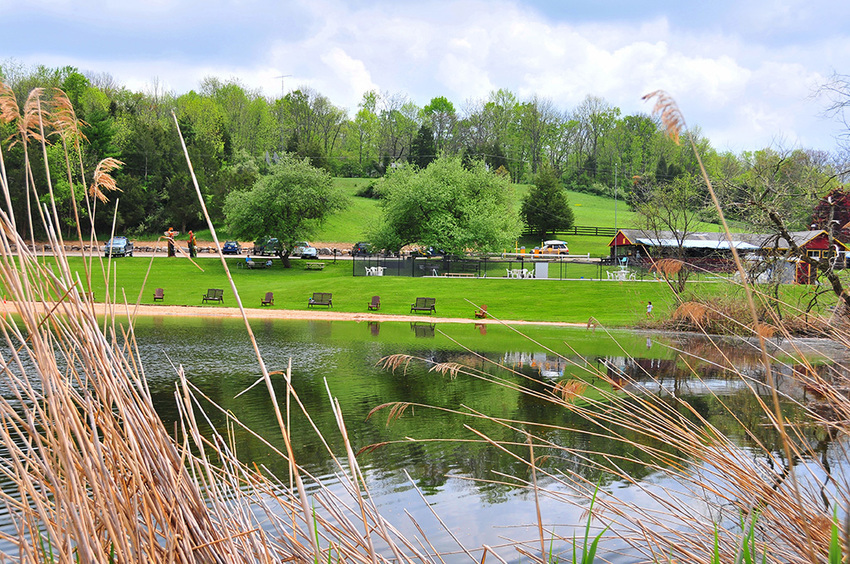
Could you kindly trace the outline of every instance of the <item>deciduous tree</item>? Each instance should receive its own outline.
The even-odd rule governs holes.
[[[517,212],[513,208],[512,187],[507,179],[489,172],[481,161],[476,161],[467,169],[457,157],[440,157],[423,170],[407,166],[391,172],[385,179],[380,189],[383,195],[383,216],[380,224],[369,237],[376,247],[396,252],[406,245],[416,245],[439,248],[450,254],[462,254],[468,251],[496,251],[515,241],[520,229]]]
[[[666,246],[668,257],[654,257],[655,259],[672,258],[685,262],[685,241],[696,231],[708,204],[704,196],[705,192],[700,177],[683,175],[670,182],[648,183],[641,187],[645,192],[633,206],[635,212],[639,215],[643,229],[658,240],[672,239],[676,242],[674,246]],[[676,279],[675,284],[671,286],[678,295],[684,291],[690,272],[689,268],[676,268],[674,272]]]
[[[236,237],[254,239],[264,236],[277,237],[285,247],[280,253],[284,266],[290,268],[289,256],[297,241],[309,239],[318,225],[330,214],[344,207],[344,197],[334,189],[331,177],[326,171],[311,166],[307,160],[300,160],[291,155],[284,155],[277,164],[273,165],[269,174],[260,178],[250,190],[233,192],[227,196],[224,209],[228,230]]]

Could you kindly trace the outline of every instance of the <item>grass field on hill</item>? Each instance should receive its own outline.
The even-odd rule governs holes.
[[[330,216],[319,228],[313,237],[314,241],[328,243],[352,243],[369,239],[367,233],[380,219],[380,200],[354,195],[377,180],[366,178],[334,178],[334,186],[349,198],[347,208]],[[579,192],[568,191],[568,196],[574,212],[575,225],[586,226],[633,228],[640,225],[640,217],[629,208],[625,201]],[[565,236],[572,254],[599,257],[609,255],[609,238],[589,236]],[[515,246],[531,249],[543,243],[538,238],[526,236],[518,239]],[[526,184],[516,184],[514,187],[518,210],[521,200],[531,187]],[[719,231],[719,226],[714,224],[699,224],[698,231]],[[202,241],[210,241],[211,237],[208,230],[200,230],[195,235]],[[223,225],[217,233],[222,241],[230,237]],[[179,239],[184,240],[187,234],[182,234]],[[515,249],[503,249],[509,253]]]
[[[350,198],[350,204],[346,209],[331,216],[320,228],[314,237],[315,241],[340,242],[353,242],[365,240],[369,227],[380,219],[380,200],[354,196],[357,192],[368,186],[374,180],[359,178],[334,178],[334,186]],[[615,227],[614,208],[615,204],[613,199],[577,192],[567,192],[574,211],[576,225]],[[568,241],[573,254],[608,255],[608,239],[604,237],[570,237]],[[635,214],[629,210],[625,203],[620,200],[617,204],[617,226],[633,226],[637,220]],[[524,237],[517,242],[519,246],[525,246],[530,249],[541,244],[536,238]],[[522,198],[528,191],[529,185],[514,185],[517,202],[517,209]]]
[[[271,269],[251,270],[238,267],[243,258],[228,259],[228,264],[244,306],[258,309],[265,292],[274,291],[275,303],[272,309],[308,310],[308,298],[315,292],[332,292],[334,311],[366,313],[369,300],[374,294],[381,297],[383,314],[409,314],[411,304],[418,297],[436,297],[436,314],[442,317],[472,318],[475,304],[487,304],[491,315],[504,320],[548,321],[584,323],[592,316],[605,326],[633,326],[644,321],[646,301],[653,301],[657,318],[664,318],[674,306],[674,298],[665,284],[654,282],[618,282],[582,280],[573,281],[491,278],[467,279],[352,276],[352,261],[325,261],[326,267],[321,271],[305,271],[305,263],[296,260],[292,269],[284,269],[277,260]],[[165,305],[202,305],[201,298],[208,288],[224,288],[224,307],[236,307],[236,302],[219,259],[206,257],[197,259],[200,269],[186,258],[153,258],[150,277],[141,297],[141,303],[153,304],[153,291],[160,286],[165,289]],[[110,301],[135,303],[151,259],[135,257],[113,260],[112,267],[118,298]],[[720,283],[692,283],[689,289],[704,298],[736,291],[732,285]],[[93,289],[97,300],[102,302],[106,293],[102,277],[95,280]],[[71,266],[81,272],[83,259],[71,257]],[[784,291],[800,294],[802,287],[789,287]]]
[[[352,243],[366,239],[370,227],[380,220],[380,200],[354,196],[358,192],[376,180],[365,178],[334,178],[334,186],[351,199],[346,209],[331,216],[319,229],[314,237],[315,241]],[[625,201],[580,192],[568,191],[568,197],[574,213],[575,225],[586,226],[632,228],[640,226],[640,217],[635,212],[631,211]],[[566,237],[572,254],[581,255],[589,254],[595,257],[605,256],[609,254],[608,244],[610,240],[606,237],[579,236]],[[514,186],[517,210],[521,201],[530,188],[528,184],[516,184]],[[534,237],[521,237],[517,242],[517,246],[525,246],[528,250],[540,245],[541,241]],[[703,231],[719,231],[719,226],[715,224],[700,224],[697,229]]]

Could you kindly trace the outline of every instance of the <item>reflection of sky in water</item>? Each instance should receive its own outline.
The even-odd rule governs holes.
[[[454,379],[429,371],[417,363],[391,373],[375,365],[389,354],[405,353],[439,362],[459,362],[539,388],[570,375],[584,374],[586,369],[623,371],[633,376],[650,370],[659,379],[640,382],[647,389],[666,388],[666,382],[678,381],[673,353],[654,342],[648,350],[644,334],[629,338],[630,353],[650,357],[634,361],[600,335],[551,329],[541,330],[535,339],[566,355],[565,340],[587,341],[565,360],[498,327],[437,326],[434,336],[425,328],[399,323],[366,324],[321,321],[281,322],[260,321],[252,323],[259,348],[269,371],[285,371],[291,358],[294,389],[337,454],[344,452],[330,413],[325,382],[340,402],[354,449],[384,441],[401,441],[358,457],[371,491],[383,515],[409,536],[419,536],[406,511],[429,533],[429,540],[442,550],[458,549],[430,512],[432,507],[467,547],[504,544],[506,538],[529,541],[536,548],[536,510],[534,497],[523,490],[473,480],[505,480],[500,473],[521,475],[523,465],[495,455],[494,450],[455,443],[408,443],[406,437],[468,438],[463,423],[497,434],[482,422],[411,407],[402,419],[388,426],[386,410],[366,419],[371,409],[385,402],[408,401],[454,408],[466,404],[496,416],[525,420],[539,419],[564,428],[581,424],[560,408],[462,375]],[[168,428],[173,428],[175,365],[181,365],[191,381],[250,427],[280,447],[280,434],[263,384],[237,399],[236,395],[256,381],[261,372],[242,323],[231,320],[188,320],[177,318],[141,319],[136,331],[142,361],[156,407]],[[540,475],[541,486],[552,491],[540,499],[543,519],[560,536],[582,535],[586,516],[563,499],[576,500],[570,486]],[[316,444],[308,424],[294,415],[292,433],[298,461],[340,493],[343,488],[334,484],[336,468]],[[643,476],[645,491],[617,480],[603,484],[603,491],[652,509],[657,503],[647,493],[676,485],[656,472]],[[280,477],[286,477],[285,466],[248,434],[238,433],[236,445],[241,459],[267,465]],[[725,375],[707,380],[699,387],[676,388],[677,393],[719,391],[731,394],[740,393],[740,384]],[[548,432],[547,439],[570,448],[616,448],[615,444],[600,445],[568,431]],[[446,340],[441,331],[525,376],[511,376],[486,364]],[[547,470],[562,477],[583,469],[580,460],[554,457]],[[273,377],[280,402],[285,401],[281,375]],[[424,503],[403,473],[405,469],[427,498]],[[213,425],[223,431],[222,418],[212,413]],[[502,433],[500,440],[523,440],[512,433]],[[500,553],[510,559],[516,554],[512,549]],[[621,557],[611,560],[625,562],[632,558]],[[448,561],[467,559],[459,555]]]

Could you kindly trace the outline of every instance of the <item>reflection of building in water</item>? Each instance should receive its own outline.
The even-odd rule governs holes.
[[[694,340],[690,340],[687,347],[681,347],[693,356],[678,355],[672,358],[636,358],[623,355],[591,358],[573,357],[567,359],[542,352],[505,352],[502,357],[502,364],[523,373],[552,381],[560,381],[574,372],[578,373],[586,369],[589,376],[595,373],[603,375],[612,383],[615,389],[622,388],[632,392],[668,395],[710,395],[727,396],[750,390],[759,395],[768,395],[767,375],[758,355],[747,349],[727,347],[723,349],[723,356]],[[805,369],[775,362],[771,368],[778,389],[786,397],[801,399],[817,391],[811,377],[805,377]],[[828,366],[814,368],[823,378],[829,370]],[[697,354],[714,352],[714,357],[708,354],[697,356]]]
[[[760,395],[769,394],[769,389],[766,385],[766,372],[760,364],[743,364],[734,368],[725,368],[713,363],[700,363],[691,358],[688,364],[679,359],[637,358],[619,357],[600,357],[595,360],[599,370],[609,378],[615,388],[623,388],[632,392],[680,395],[731,395],[749,389]],[[778,387],[783,394],[790,397],[801,398],[804,390],[799,379],[794,377],[793,368],[783,364],[776,364],[771,367]]]
[[[560,357],[553,357],[548,355],[544,352],[537,352],[533,353],[525,352],[506,352],[503,357],[503,365],[517,369],[528,367],[534,369],[543,377],[559,380],[563,377],[566,364],[566,360]]]

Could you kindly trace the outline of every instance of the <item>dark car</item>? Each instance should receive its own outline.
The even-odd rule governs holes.
[[[433,247],[420,247],[422,248],[415,249],[411,252],[411,256],[416,257],[437,257],[446,255],[444,251]]]
[[[112,256],[133,257],[133,243],[123,236],[116,236],[106,243],[104,250],[104,256],[108,257]]]
[[[277,238],[271,238],[265,237],[255,241],[252,254],[261,256],[270,255],[275,255],[282,251],[283,246]]]
[[[242,249],[237,241],[226,241],[222,248],[222,254],[242,254]]]
[[[369,243],[365,242],[357,242],[353,247],[351,253],[352,256],[371,256],[371,247]]]

